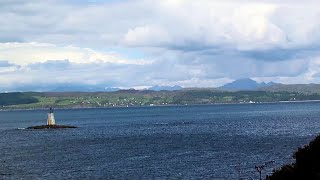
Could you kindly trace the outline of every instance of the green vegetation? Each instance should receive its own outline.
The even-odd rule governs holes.
[[[99,107],[117,107],[140,106],[167,105],[205,104],[228,103],[251,103],[270,102],[289,101],[312,100],[320,100],[320,94],[305,94],[293,92],[277,92],[255,91],[243,91],[231,92],[219,91],[212,89],[188,89],[190,90],[172,91],[147,91],[127,90],[123,90],[115,92],[54,92],[38,93],[34,92],[20,93],[4,93],[0,94],[0,101],[1,109],[22,109],[45,108],[52,106],[59,108]]]
[[[192,91],[187,91],[179,93],[174,97],[174,104],[201,104],[224,103],[237,103],[260,102],[274,102],[285,101],[308,100],[315,100],[320,99],[320,95],[316,94],[310,95],[306,95],[298,93],[280,92],[276,92],[254,91],[248,91],[226,92],[220,91],[204,90],[200,91],[194,90],[190,90]]]
[[[38,101],[38,99],[30,95],[23,93],[15,92],[17,93],[1,93],[0,96],[0,104],[1,106],[5,106],[19,104],[24,104],[37,103]]]
[[[258,89],[262,91],[277,92],[296,92],[310,95],[313,94],[320,94],[320,84],[294,84],[288,85],[282,84],[279,84],[275,85],[262,88]]]
[[[299,149],[293,156],[296,160],[296,162],[292,164],[286,165],[285,165],[279,169],[274,171],[274,172],[271,177],[267,177],[267,179],[272,180],[302,180],[306,179],[311,180],[316,180],[320,179],[320,136],[318,136],[312,141],[307,145],[304,147]]]

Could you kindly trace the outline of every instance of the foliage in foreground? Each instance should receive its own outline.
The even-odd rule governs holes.
[[[286,165],[275,171],[274,172],[271,176],[266,179],[271,180],[319,180],[320,178],[320,136],[318,136],[312,141],[307,145],[302,148],[299,148],[297,152],[295,152],[293,156],[296,160],[296,162],[292,164]]]

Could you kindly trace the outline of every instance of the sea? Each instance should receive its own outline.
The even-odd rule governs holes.
[[[263,178],[271,174],[272,170],[294,161],[293,154],[299,147],[303,147],[320,133],[320,102],[300,102],[296,103],[237,104],[140,107],[68,109],[55,109],[56,124],[75,125],[77,129],[30,130],[25,127],[46,124],[47,110],[30,110],[0,111],[0,179],[134,179],[252,179],[259,179],[259,174],[255,168],[257,166],[264,166],[261,173]]]

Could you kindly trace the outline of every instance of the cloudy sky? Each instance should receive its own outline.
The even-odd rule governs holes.
[[[0,0],[0,90],[14,90],[24,86],[32,86],[36,90],[58,84],[79,84],[102,85],[109,87],[144,87],[156,85],[180,85],[186,87],[215,87],[239,78],[252,78],[258,81],[273,81],[283,83],[320,83],[320,1],[279,0],[141,0]]]

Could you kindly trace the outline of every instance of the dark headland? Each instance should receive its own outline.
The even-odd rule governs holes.
[[[295,158],[295,162],[291,164],[283,165],[280,169],[276,169],[272,175],[266,178],[268,180],[319,180],[320,178],[320,136],[318,136],[307,145],[303,147],[298,149],[294,154],[293,157]]]

